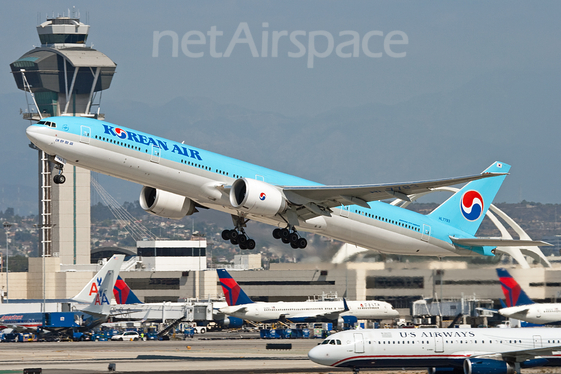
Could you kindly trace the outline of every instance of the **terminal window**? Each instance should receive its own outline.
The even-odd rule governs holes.
[[[366,278],[366,288],[369,289],[424,289],[424,277],[391,277],[371,276]]]

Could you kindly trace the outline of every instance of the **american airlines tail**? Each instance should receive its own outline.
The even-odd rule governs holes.
[[[89,303],[93,302],[98,292],[109,271],[113,271],[113,273],[118,275],[121,266],[124,260],[125,255],[113,255],[109,260],[90,281],[86,285],[77,295],[71,298],[76,301],[85,303]],[[111,289],[115,282],[116,278],[111,285]]]
[[[509,307],[527,305],[534,303],[527,295],[522,289],[515,279],[510,275],[506,269],[502,268],[496,269],[506,301],[506,306]]]
[[[217,269],[218,276],[227,302],[228,306],[240,305],[254,303],[246,294],[237,283],[225,269]]]
[[[444,218],[446,223],[463,231],[470,235],[475,235],[489,207],[507,175],[505,175],[482,179],[470,182],[429,214],[433,218],[440,221]],[[495,162],[481,173],[507,173],[510,169],[510,165],[500,162]]]
[[[111,311],[111,306],[110,302],[111,296],[111,292],[117,279],[119,269],[115,270],[109,270],[104,278],[92,303],[82,310],[83,311],[96,316],[109,316]]]
[[[142,303],[130,288],[126,282],[119,276],[118,276],[117,280],[113,289],[113,294],[117,304],[142,304]]]

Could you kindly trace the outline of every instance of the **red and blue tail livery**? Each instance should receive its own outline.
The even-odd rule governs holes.
[[[253,302],[245,293],[238,284],[225,269],[217,269],[218,276],[228,305],[229,306],[241,305],[253,303]]]
[[[142,303],[122,278],[119,275],[118,278],[113,289],[113,294],[117,304],[142,304]]]
[[[509,307],[525,305],[533,304],[534,303],[527,295],[522,289],[515,279],[510,275],[506,269],[502,268],[496,269],[506,301],[506,306]]]

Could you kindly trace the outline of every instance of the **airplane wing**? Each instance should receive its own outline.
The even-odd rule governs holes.
[[[561,349],[561,346],[555,346],[551,347],[543,348],[538,348],[526,349],[502,353],[491,353],[475,354],[470,357],[477,358],[500,359],[509,362],[522,362],[533,359],[537,357],[544,356],[551,356],[555,354],[558,354]]]
[[[516,314],[527,313],[532,305],[524,305],[522,306],[516,306],[503,308],[499,310],[499,313],[507,313],[510,315]]]
[[[522,246],[520,247],[529,246],[554,246],[551,244],[543,241],[525,240],[504,239],[494,238],[457,238],[451,236],[450,238],[454,244],[465,247],[472,247],[491,246],[495,247],[502,246]]]
[[[367,202],[381,200],[391,198],[399,198],[403,200],[409,200],[408,196],[414,194],[426,192],[435,188],[465,183],[472,181],[490,177],[505,175],[508,173],[483,173],[475,175],[446,179],[389,184],[354,185],[332,186],[287,186],[283,187],[283,191],[287,199],[293,204],[303,206],[316,215],[321,215],[330,216],[331,208],[343,205],[355,204],[366,208],[370,208]]]

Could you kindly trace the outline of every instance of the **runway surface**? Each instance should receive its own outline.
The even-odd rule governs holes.
[[[235,339],[235,334],[208,334],[186,340],[122,342],[53,342],[1,343],[0,374],[15,373],[22,373],[24,368],[41,368],[43,373],[81,374],[107,372],[110,363],[116,364],[116,372],[139,373],[224,373],[316,373],[336,371],[314,363],[307,359],[307,353],[320,339],[288,340]],[[292,343],[292,350],[266,350],[267,343]]]

